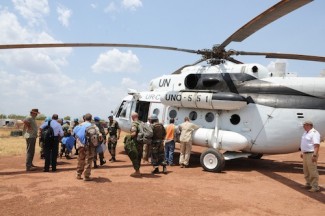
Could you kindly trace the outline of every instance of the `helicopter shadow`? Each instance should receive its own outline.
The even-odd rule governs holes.
[[[255,171],[290,188],[291,189],[320,202],[325,204],[325,194],[321,192],[316,193],[312,193],[305,189],[300,187],[303,185],[291,178],[282,175],[282,173],[297,174],[303,175],[302,166],[302,161],[278,161],[270,159],[259,159],[241,158],[232,160],[226,161],[226,165],[225,170],[221,173],[225,174],[230,171],[249,172]],[[200,166],[200,153],[194,153],[191,162],[193,163],[193,167],[197,167]],[[325,167],[323,162],[318,165],[319,175],[325,175]],[[324,187],[320,187],[320,191],[324,191],[325,189]]]

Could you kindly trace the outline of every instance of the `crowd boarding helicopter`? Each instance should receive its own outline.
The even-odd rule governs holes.
[[[0,49],[32,48],[69,47],[125,47],[159,49],[199,54],[203,57],[193,64],[184,66],[171,74],[162,76],[152,80],[147,91],[138,92],[137,90],[131,89],[113,114],[123,131],[129,131],[131,126],[131,112],[138,112],[139,119],[146,122],[151,114],[156,114],[162,123],[168,123],[170,118],[174,118],[176,124],[180,124],[186,116],[190,117],[191,121],[201,127],[193,133],[193,144],[208,147],[201,155],[200,160],[202,166],[205,170],[220,172],[224,167],[225,161],[242,157],[260,158],[264,154],[278,154],[295,152],[299,151],[300,139],[303,130],[302,125],[305,120],[312,120],[321,134],[325,134],[325,78],[276,76],[261,64],[245,64],[232,57],[238,55],[260,55],[269,58],[278,58],[325,62],[325,57],[284,53],[252,52],[229,50],[224,49],[233,41],[240,42],[270,23],[308,3],[313,0],[282,0],[253,19],[239,29],[219,45],[214,46],[210,49],[194,50],[171,47],[136,44],[90,43],[34,44],[16,44],[0,45]],[[199,64],[204,61],[208,62],[208,66]]]

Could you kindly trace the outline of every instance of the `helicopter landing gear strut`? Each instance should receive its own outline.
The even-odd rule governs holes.
[[[201,166],[202,166],[204,170],[211,172],[221,172],[224,168],[225,164],[225,160],[222,154],[216,150],[212,148],[210,148],[201,154],[200,159]]]

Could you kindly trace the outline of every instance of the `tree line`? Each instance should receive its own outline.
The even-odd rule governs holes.
[[[0,119],[11,119],[22,120],[26,118],[27,116],[12,114],[7,115],[3,114],[0,114]],[[46,118],[47,117],[43,114],[39,114],[36,118],[36,120],[45,120]],[[71,120],[71,117],[69,116],[67,116],[62,119],[66,120]]]

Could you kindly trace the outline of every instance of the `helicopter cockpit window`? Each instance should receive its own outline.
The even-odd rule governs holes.
[[[231,116],[230,121],[233,125],[235,125],[239,124],[240,120],[240,116],[236,114],[235,114]]]
[[[208,112],[205,116],[205,120],[208,122],[212,122],[214,119],[214,114],[210,112]]]
[[[190,112],[189,116],[190,120],[194,121],[195,120],[197,119],[197,112],[195,111],[191,111],[193,112]]]
[[[119,117],[126,117],[127,111],[129,109],[131,109],[131,103],[129,102],[123,101],[120,107],[119,108],[118,112],[116,116]]]
[[[177,111],[175,110],[170,110],[169,115],[170,118],[176,118],[177,114]]]

